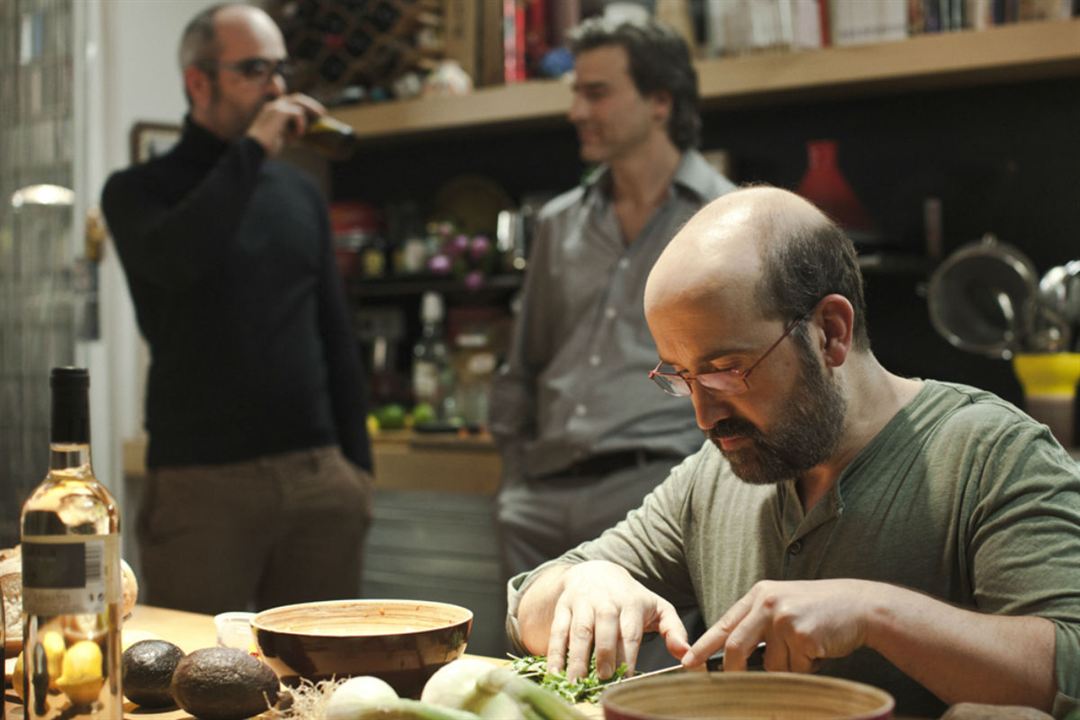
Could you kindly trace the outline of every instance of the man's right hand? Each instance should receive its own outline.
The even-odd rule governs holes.
[[[668,651],[678,660],[689,650],[687,632],[674,606],[633,579],[626,570],[610,562],[591,561],[569,566],[553,566],[534,582],[521,599],[518,615],[524,641],[531,651],[538,652],[536,638],[530,638],[529,630],[543,624],[542,618],[550,618],[546,650],[548,667],[556,671],[565,668],[569,680],[587,675],[591,655],[595,652],[599,678],[607,678],[624,662],[633,671],[644,632],[659,632],[665,639]]]
[[[325,107],[311,97],[298,93],[280,97],[265,103],[248,128],[247,135],[257,140],[264,148],[269,156],[273,157],[280,153],[286,143],[303,135],[310,119],[319,117],[326,114]]]

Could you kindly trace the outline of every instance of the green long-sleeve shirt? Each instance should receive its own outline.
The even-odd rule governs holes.
[[[626,520],[553,562],[611,561],[627,568],[636,579],[673,603],[695,597],[710,626],[758,581],[858,578],[903,586],[977,612],[1046,617],[1056,626],[1057,715],[1080,705],[1080,468],[1046,429],[995,395],[961,385],[927,381],[921,390],[850,463],[826,498],[804,514],[793,482],[755,486],[739,480],[711,442],[683,462]],[[848,657],[827,662],[821,672],[873,684],[894,694],[900,713],[937,716],[945,707],[941,701],[878,654],[865,648]],[[511,581],[511,628],[518,600],[529,576],[520,576]]]

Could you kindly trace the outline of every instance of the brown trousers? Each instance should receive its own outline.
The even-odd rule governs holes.
[[[251,461],[221,465],[160,468],[149,471],[146,491],[139,512],[137,532],[141,561],[141,602],[189,611],[215,614],[223,611],[257,609],[300,602],[359,596],[363,543],[372,515],[372,477],[348,461],[335,446],[262,457]]]

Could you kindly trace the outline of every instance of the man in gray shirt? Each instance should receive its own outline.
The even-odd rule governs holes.
[[[709,440],[617,526],[529,575],[513,579],[510,630],[529,651],[549,653],[549,666],[580,677],[594,649],[601,677],[623,660],[632,665],[643,632],[658,632],[685,666],[698,666],[716,650],[725,649],[725,669],[744,670],[750,650],[765,640],[764,668],[841,676],[877,685],[895,695],[899,715],[937,716],[948,703],[973,702],[1035,706],[1063,716],[1080,705],[1080,469],[1045,428],[997,397],[969,386],[896,377],[876,362],[866,330],[861,278],[851,242],[811,204],[783,190],[756,187],[719,198],[687,224],[656,263],[645,289],[644,307],[662,361],[650,375],[666,392],[692,398],[697,423]],[[696,598],[710,627],[692,646],[673,605]]]
[[[539,565],[621,520],[700,441],[684,400],[651,393],[636,380],[654,364],[656,350],[643,320],[642,293],[649,269],[678,228],[706,203],[734,187],[695,151],[699,132],[697,79],[685,43],[675,32],[657,24],[611,24],[599,19],[584,22],[573,34],[571,48],[575,56],[574,99],[568,116],[578,129],[582,159],[599,166],[580,186],[556,198],[541,210],[510,354],[493,387],[490,424],[503,456],[504,479],[496,507],[503,567],[507,577]]]

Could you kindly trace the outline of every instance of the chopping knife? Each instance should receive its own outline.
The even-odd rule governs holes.
[[[625,677],[611,684],[613,685],[665,674],[689,671],[679,664],[657,670],[633,675],[629,677]],[[754,649],[747,658],[747,671],[764,671],[764,656],[766,644],[762,641]],[[705,663],[706,669],[711,672],[721,671],[723,667],[724,651],[720,650],[708,658]]]

